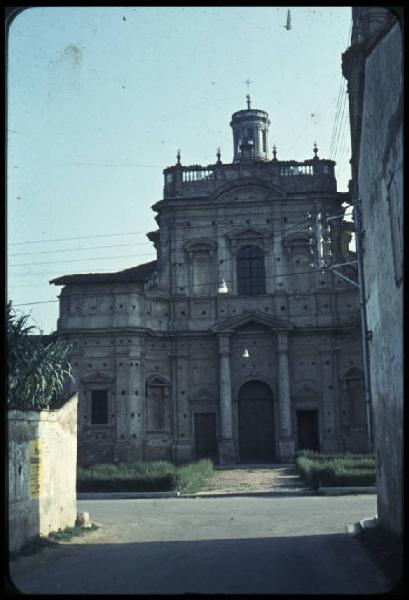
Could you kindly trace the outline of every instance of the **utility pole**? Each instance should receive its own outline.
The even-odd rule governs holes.
[[[319,269],[323,272],[328,269],[338,276],[358,289],[360,306],[361,338],[364,378],[364,391],[370,449],[373,449],[373,430],[370,383],[370,370],[368,341],[371,336],[367,329],[365,294],[365,283],[363,273],[363,265],[362,256],[363,252],[362,241],[362,227],[359,207],[355,203],[353,211],[353,218],[355,225],[356,259],[336,264],[332,263],[333,251],[332,253],[330,235],[331,229],[329,220],[344,218],[344,213],[328,217],[322,212],[317,212],[314,216],[311,212],[307,212],[308,229],[310,234],[310,250],[311,258],[310,267]],[[339,271],[340,267],[357,264],[358,283]]]

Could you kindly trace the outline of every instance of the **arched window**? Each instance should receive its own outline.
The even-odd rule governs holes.
[[[244,246],[237,252],[237,271],[238,295],[257,295],[266,293],[265,278],[264,255],[263,251],[258,246]]]

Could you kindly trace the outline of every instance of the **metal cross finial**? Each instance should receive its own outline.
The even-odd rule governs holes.
[[[247,80],[245,82],[248,88],[248,93],[246,97],[247,101],[247,106],[249,110],[251,106],[250,105],[251,100],[250,97],[250,86],[252,82],[248,77]]]

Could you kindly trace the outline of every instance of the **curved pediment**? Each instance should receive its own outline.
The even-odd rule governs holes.
[[[210,329],[215,333],[239,331],[241,327],[248,330],[249,324],[254,323],[257,329],[260,329],[260,326],[273,331],[276,330],[289,330],[293,329],[294,325],[286,320],[271,316],[259,311],[245,311],[239,315],[222,320],[217,323]]]
[[[183,246],[184,250],[188,252],[203,251],[213,251],[217,246],[217,242],[211,239],[205,238],[195,238],[189,240],[185,242]]]
[[[110,376],[105,373],[98,371],[93,371],[82,376],[81,381],[84,383],[112,383],[114,380],[114,378]]]
[[[298,232],[294,232],[284,237],[282,242],[283,246],[288,248],[293,247],[300,246],[304,246],[309,244],[309,239],[310,239],[308,231],[300,231]]]
[[[281,198],[287,198],[287,193],[279,186],[257,178],[247,177],[249,178],[240,178],[226,183],[217,189],[215,193],[211,196],[211,200],[216,200],[235,201],[246,200],[250,201],[255,200],[266,200],[274,197]]]

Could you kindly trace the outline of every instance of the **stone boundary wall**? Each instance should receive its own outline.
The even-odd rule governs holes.
[[[74,393],[63,406],[56,410],[29,411],[13,410],[8,412],[9,471],[9,551],[16,552],[28,541],[38,535],[47,536],[50,532],[70,526],[74,526],[77,512],[76,507],[77,424],[77,412],[78,396]]]

